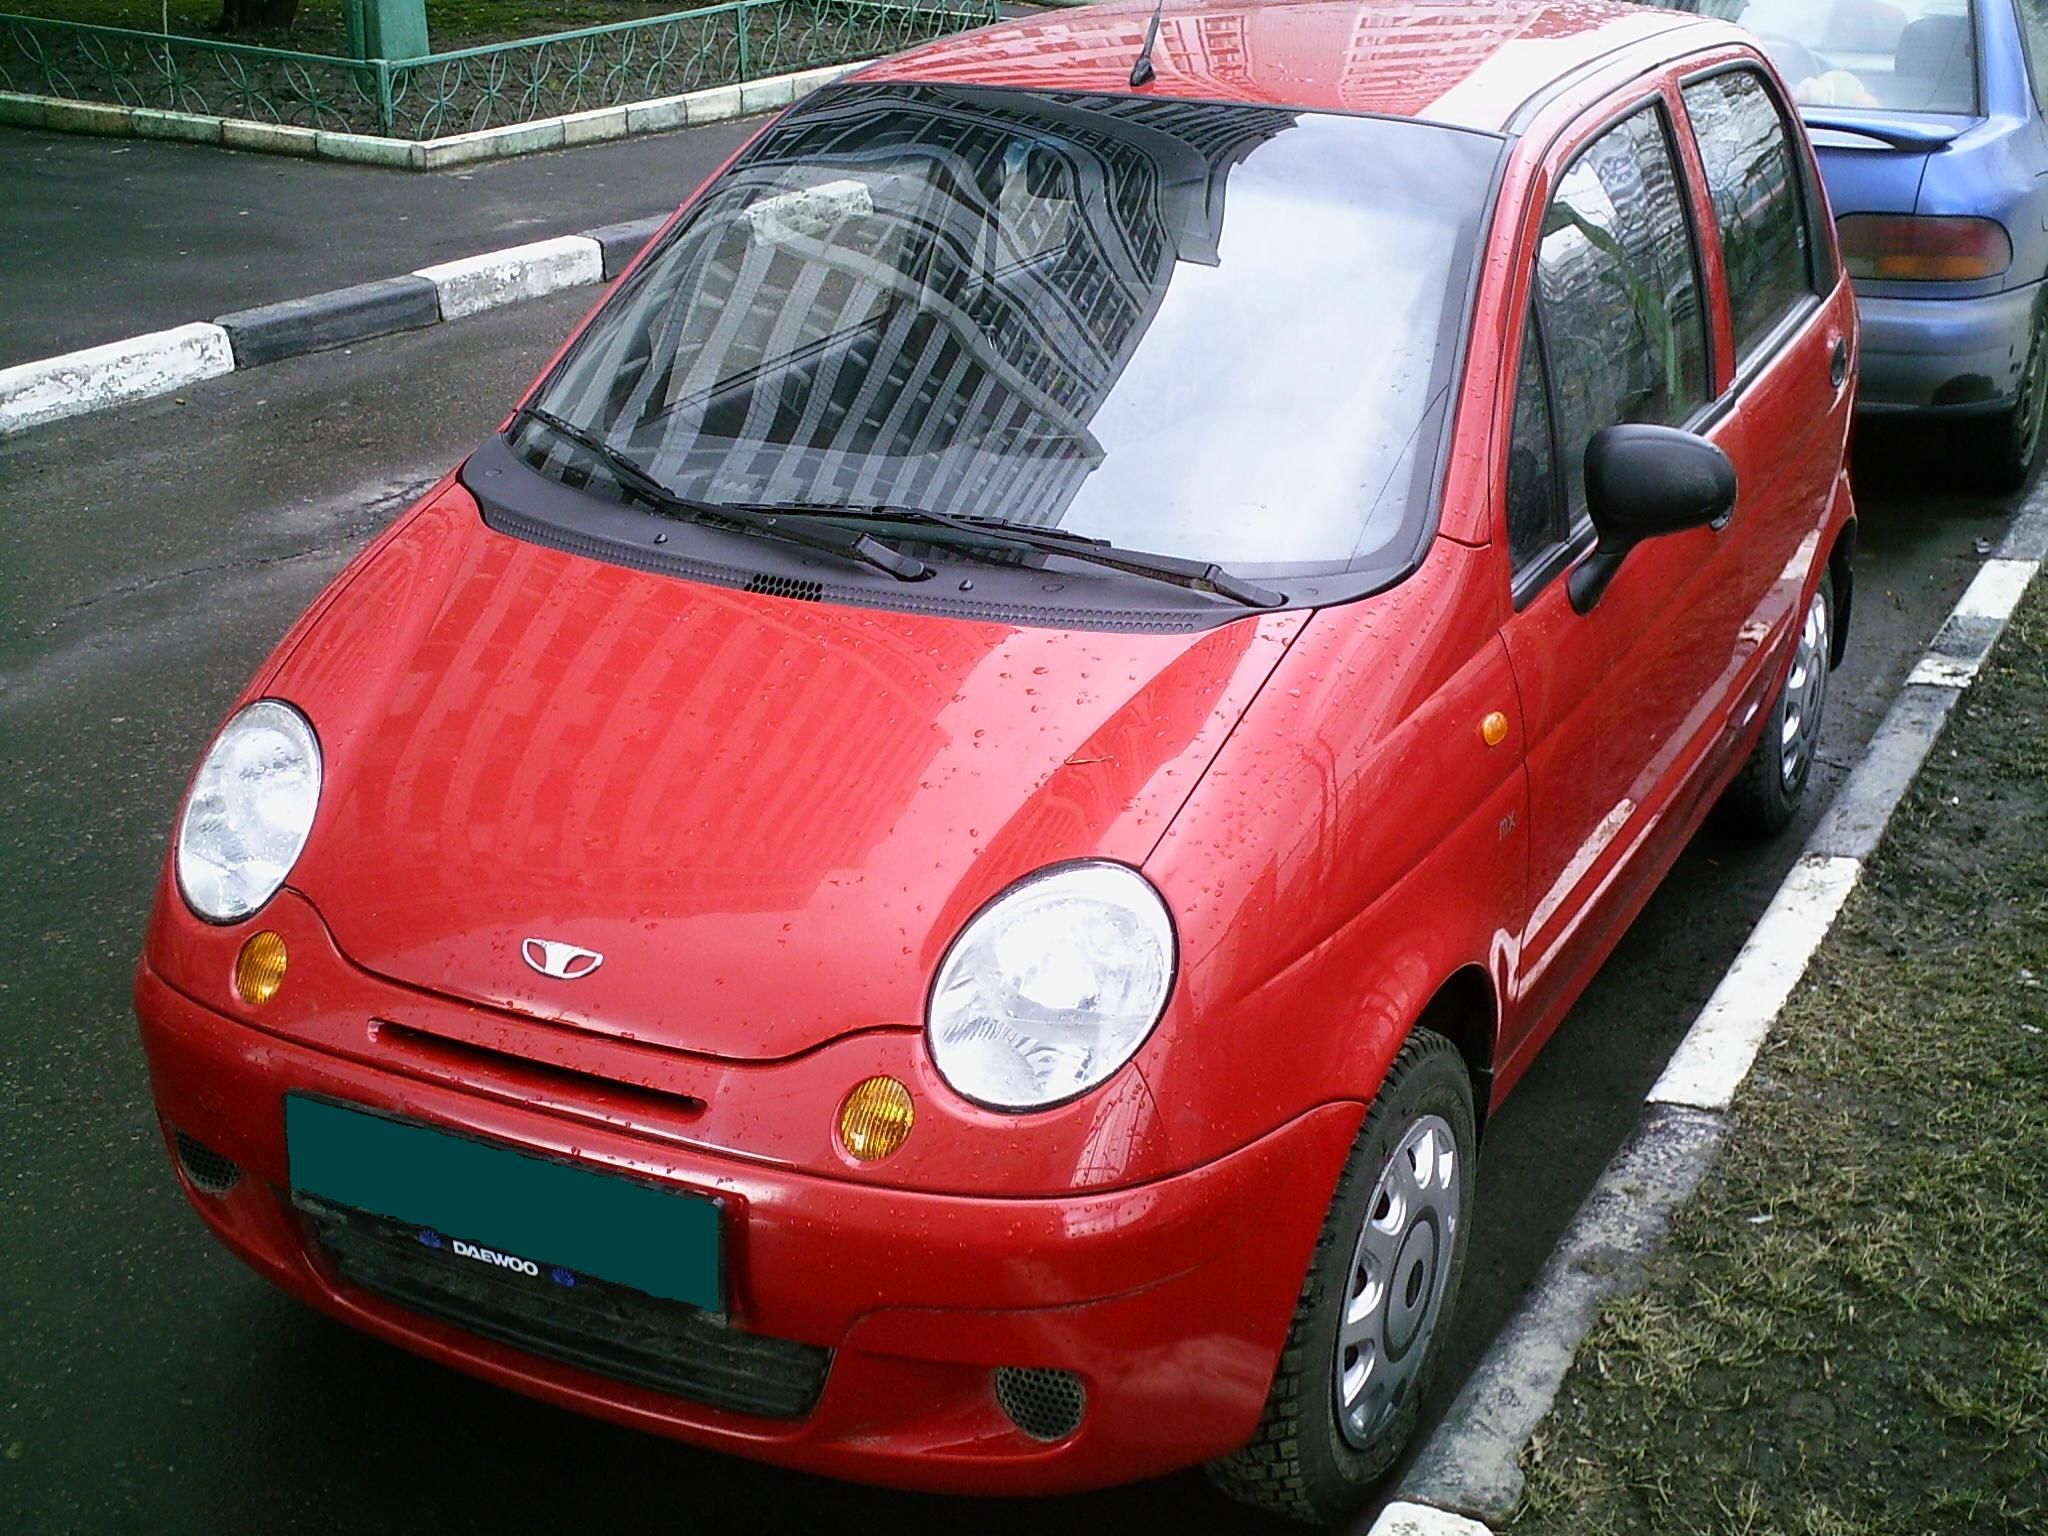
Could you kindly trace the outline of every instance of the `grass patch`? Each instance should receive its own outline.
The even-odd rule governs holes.
[[[1734,1135],[1637,1293],[1611,1302],[1588,1337],[1556,1406],[1525,1457],[1528,1493],[1509,1530],[1524,1536],[1914,1536],[2038,1536],[2048,1529],[2048,583],[2039,583],[2016,616],[1979,683],[1963,700],[1864,879],[1792,1000],[1735,1105]]]
[[[303,0],[299,14],[289,31],[265,30],[221,34],[212,30],[222,11],[218,0],[133,0],[0,0],[0,10],[57,20],[147,31],[229,40],[312,53],[348,55],[347,37],[340,0]],[[444,51],[698,9],[706,0],[428,0],[426,9],[431,49]]]

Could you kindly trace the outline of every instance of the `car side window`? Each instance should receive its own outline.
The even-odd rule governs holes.
[[[1701,287],[1692,236],[1663,113],[1653,104],[1622,120],[1583,151],[1562,176],[1545,218],[1537,260],[1537,288],[1569,517],[1574,526],[1585,511],[1583,463],[1587,444],[1600,429],[1619,423],[1681,424],[1706,402],[1709,376]]]
[[[1564,532],[1559,525],[1551,410],[1533,307],[1524,329],[1507,474],[1507,518],[1511,568],[1519,575],[1561,539]]]
[[[1816,291],[1811,228],[1796,156],[1782,114],[1762,78],[1754,71],[1738,68],[1686,85],[1683,94],[1704,166],[1727,274],[1738,368],[1747,362],[1773,327]]]

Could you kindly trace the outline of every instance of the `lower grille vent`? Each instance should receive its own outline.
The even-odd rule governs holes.
[[[500,1343],[605,1376],[724,1410],[772,1419],[799,1419],[815,1405],[831,1365],[830,1349],[738,1331],[698,1309],[566,1271],[544,1269],[534,1277],[455,1256],[443,1235],[294,1193],[294,1203],[343,1277],[368,1292]]]
[[[178,1160],[184,1174],[195,1187],[209,1194],[222,1195],[233,1189],[242,1179],[242,1171],[238,1164],[183,1131],[177,1131],[174,1137]]]
[[[995,1392],[1000,1405],[1022,1433],[1037,1441],[1051,1443],[1065,1438],[1079,1428],[1085,1408],[1085,1390],[1080,1378],[1070,1372],[1047,1368],[1001,1367],[995,1371]]]
[[[744,590],[750,593],[770,595],[811,602],[821,601],[824,586],[821,581],[766,575],[756,575],[746,583]]]

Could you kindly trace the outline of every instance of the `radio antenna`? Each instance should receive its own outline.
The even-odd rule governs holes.
[[[1130,72],[1129,83],[1132,88],[1140,88],[1152,82],[1156,73],[1152,60],[1152,54],[1161,23],[1164,0],[1155,0],[1155,6],[1151,16],[1142,49]]]

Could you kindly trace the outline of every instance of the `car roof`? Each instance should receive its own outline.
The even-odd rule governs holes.
[[[968,83],[1052,92],[1128,94],[1418,118],[1465,128],[1501,131],[1529,99],[1598,59],[1631,48],[1669,57],[1743,36],[1724,24],[1683,13],[1608,0],[1166,0],[1152,57],[1157,79],[1138,92],[1128,82],[1155,7],[1147,0],[1114,0],[1107,4],[1040,13],[941,39],[861,70],[856,79]]]

